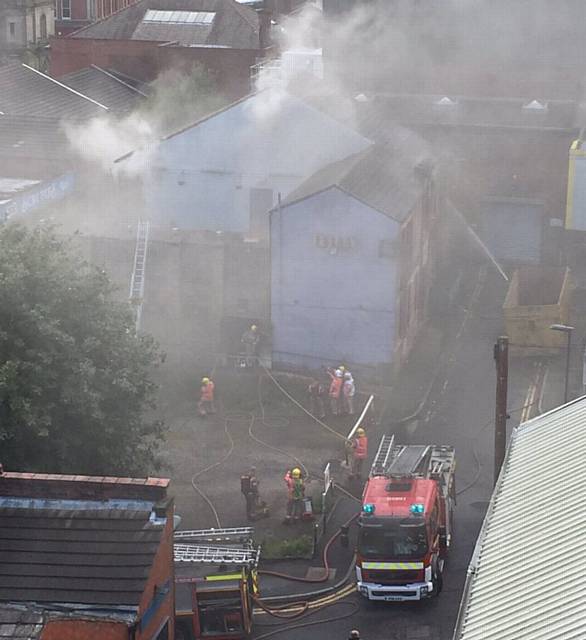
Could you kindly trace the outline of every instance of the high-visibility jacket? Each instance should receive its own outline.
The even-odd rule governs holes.
[[[343,381],[341,377],[332,376],[329,392],[330,397],[339,398],[341,390]]]
[[[202,385],[201,390],[201,400],[206,401],[213,402],[214,398],[214,384],[212,380],[206,384]]]
[[[304,494],[304,483],[302,478],[293,478],[288,471],[284,478],[287,485],[289,499],[299,499],[303,498]]]
[[[355,458],[360,459],[365,459],[368,454],[368,441],[367,436],[360,436],[355,438],[353,446],[353,454]]]

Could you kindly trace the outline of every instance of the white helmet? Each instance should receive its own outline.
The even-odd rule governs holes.
[[[339,369],[338,368],[335,372],[335,376],[338,377],[342,377],[342,375],[343,375],[341,370]]]

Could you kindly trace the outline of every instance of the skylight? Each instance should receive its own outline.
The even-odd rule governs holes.
[[[179,24],[211,25],[215,17],[215,12],[174,11],[154,10],[148,10],[143,18],[143,22],[148,23]]]

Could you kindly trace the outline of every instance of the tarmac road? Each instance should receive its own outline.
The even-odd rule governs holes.
[[[356,594],[346,596],[343,604],[336,604],[312,616],[306,622],[332,617],[328,623],[285,631],[273,636],[285,640],[303,637],[318,637],[322,640],[344,640],[352,628],[359,629],[364,640],[451,640],[469,561],[491,494],[493,481],[493,463],[495,368],[492,354],[494,341],[502,331],[500,308],[504,286],[493,273],[489,273],[461,330],[457,346],[434,383],[423,419],[405,426],[399,440],[407,439],[413,443],[428,443],[449,444],[456,447],[458,500],[454,541],[444,576],[444,589],[438,598],[418,603],[370,603]],[[533,363],[510,363],[509,396],[510,427],[517,424],[534,375]],[[257,638],[271,629],[258,625],[254,631]],[[375,448],[378,439],[370,434],[371,449]]]

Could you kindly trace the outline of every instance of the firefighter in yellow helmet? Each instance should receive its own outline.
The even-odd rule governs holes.
[[[303,502],[305,495],[305,486],[301,471],[298,467],[288,470],[284,478],[287,488],[287,509],[285,523],[288,523],[292,520],[299,520],[303,510]]]
[[[214,414],[216,411],[214,401],[214,396],[215,386],[213,381],[208,377],[203,377],[201,382],[200,397],[198,404],[198,412],[201,417],[204,417],[208,414]]]

